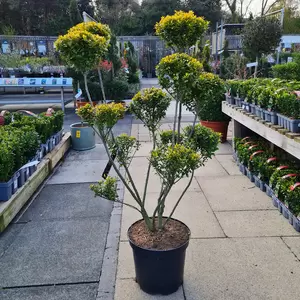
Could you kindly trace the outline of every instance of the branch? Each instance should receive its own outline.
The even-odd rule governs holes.
[[[163,229],[172,217],[174,213],[182,199],[186,192],[190,186],[192,182],[194,174],[194,171],[193,171],[190,179],[186,187],[182,193],[179,199],[173,209],[170,215],[166,221],[163,227]]]

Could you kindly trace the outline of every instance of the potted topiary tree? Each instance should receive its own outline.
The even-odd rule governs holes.
[[[67,34],[59,37],[55,43],[55,47],[59,51],[62,58],[68,66],[74,69],[78,72],[82,73],[84,80],[85,90],[90,104],[94,105],[89,91],[87,77],[90,70],[95,69],[107,50],[110,37],[110,31],[108,27],[100,23],[92,22],[81,23],[71,28]],[[76,123],[71,125],[71,131],[73,148],[76,150],[87,150],[95,147],[95,134],[92,128],[86,123],[80,122],[82,123]]]
[[[203,73],[198,76],[195,82],[193,89],[193,93],[196,104],[196,110],[202,125],[222,134],[221,141],[222,143],[226,142],[227,136],[228,126],[230,119],[227,115],[222,112],[222,102],[224,99],[225,84],[218,76],[211,73]]]
[[[112,129],[125,112],[124,108],[121,104],[115,103],[103,104],[94,108],[90,105],[78,109],[79,116],[89,123],[102,140],[110,162],[116,173],[118,178],[109,177],[90,187],[96,195],[108,200],[119,202],[139,212],[142,218],[133,224],[128,231],[129,242],[133,250],[136,274],[136,280],[143,291],[152,294],[170,294],[176,291],[183,281],[185,253],[189,243],[190,231],[187,225],[173,218],[174,213],[192,182],[194,171],[199,167],[204,165],[217,149],[220,135],[198,124],[190,125],[180,132],[180,117],[177,122],[178,112],[175,116],[173,130],[160,133],[159,128],[172,99],[162,89],[152,88],[136,93],[130,106],[131,112],[148,128],[153,144],[146,175],[145,185],[141,192],[133,178],[130,164],[139,144],[136,138],[123,134],[114,137]],[[178,92],[177,104],[187,102],[189,90],[185,87],[187,83],[191,84],[193,78],[197,77],[202,70],[202,65],[196,60],[183,53],[168,56],[159,68],[160,81],[169,86],[170,95],[177,96],[174,92]],[[176,12],[174,16],[164,17],[159,25],[158,33],[164,32],[165,27],[168,31],[168,35],[171,39],[173,31],[174,41],[181,41],[181,32],[185,32],[189,38],[183,48],[187,48],[198,40],[208,24],[202,18],[198,18],[192,13]],[[156,207],[150,212],[147,208],[147,189],[152,169],[159,176],[161,184],[161,192],[157,198]],[[169,214],[164,211],[170,191],[181,179],[189,177],[187,185],[183,190]],[[118,198],[117,183],[118,179],[122,182],[135,202],[125,203]],[[168,74],[175,74],[180,70],[180,76],[171,78]],[[174,27],[169,25],[175,22]],[[192,73],[185,76],[188,71]],[[180,90],[180,80],[182,89]],[[119,166],[123,169],[121,172]]]

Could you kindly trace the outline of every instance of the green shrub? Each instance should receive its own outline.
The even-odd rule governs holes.
[[[11,145],[7,143],[0,143],[0,182],[7,182],[11,178],[14,173],[14,154],[12,150]]]
[[[300,64],[298,64],[295,62],[287,62],[289,63],[279,65],[279,64],[272,67],[273,76],[279,78],[289,80],[300,80]]]
[[[196,111],[200,120],[207,121],[229,121],[230,119],[227,115],[222,112],[222,101],[224,101],[225,86],[224,81],[217,76],[211,73],[202,73],[196,80],[194,89],[192,94],[197,95],[196,104]]]
[[[291,174],[297,173],[299,171],[291,168],[287,168],[289,169],[284,169],[280,170],[276,169],[274,173],[272,175],[270,179],[270,187],[274,190],[276,186],[279,179],[286,175]]]
[[[300,189],[298,188],[297,188],[293,190],[289,189],[287,190],[286,195],[285,201],[287,204],[290,210],[295,216],[299,216],[300,214]]]
[[[285,202],[286,202],[286,198],[288,191],[292,185],[293,185],[300,180],[298,176],[292,176],[294,177],[289,177],[287,178],[283,177],[279,178],[275,187],[274,191],[280,201]]]

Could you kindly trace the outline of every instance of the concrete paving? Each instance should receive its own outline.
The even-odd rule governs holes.
[[[89,188],[90,183],[100,180],[107,158],[99,139],[97,139],[97,148],[86,152],[70,152],[61,166],[44,186],[41,192],[0,236],[0,300],[36,300],[40,299],[59,300],[154,300],[158,299],[175,300],[241,300],[294,299],[300,292],[299,280],[300,276],[300,236],[277,211],[272,205],[271,200],[244,176],[240,174],[232,159],[232,152],[230,143],[220,145],[216,155],[202,168],[196,171],[191,186],[178,208],[174,216],[187,224],[191,230],[191,240],[187,250],[184,285],[175,294],[168,296],[150,296],[140,290],[134,279],[135,275],[132,251],[127,240],[127,228],[140,217],[136,211],[116,203],[107,202],[95,198]],[[143,142],[130,167],[139,192],[143,192],[143,188],[148,162],[146,157],[151,149],[151,138],[142,123],[127,116],[115,127],[115,133],[130,133]],[[153,210],[160,188],[160,179],[151,171],[147,200],[147,208]],[[169,213],[190,178],[185,178],[174,187],[166,202],[166,213]],[[65,130],[69,130],[69,125],[80,120],[70,106],[65,117]],[[161,131],[171,129],[172,114],[174,110],[174,102],[162,124]],[[135,204],[131,196],[119,183],[120,199],[131,204]],[[189,125],[193,120],[193,116],[187,112],[183,118],[182,127]],[[143,81],[143,87],[157,86],[157,80]],[[228,132],[229,140],[232,135],[231,125]]]
[[[88,186],[100,180],[104,168],[107,163],[107,157],[102,145],[98,143],[95,149],[83,152],[70,151],[61,165],[45,183],[40,192],[22,211],[0,237],[0,300],[35,300],[39,299],[60,300],[97,300],[109,297],[113,300],[117,263],[117,254],[119,242],[121,217],[121,205],[95,197]],[[116,134],[131,132],[132,116],[127,116],[117,124],[114,130]],[[69,125],[77,121],[78,117],[69,109],[65,117],[65,130],[69,130]],[[124,191],[121,184],[119,194],[122,201]]]
[[[180,204],[174,216],[187,224],[191,230],[191,239],[187,252],[185,272],[185,279],[183,287],[174,294],[166,297],[158,296],[150,296],[140,291],[134,279],[135,275],[132,251],[127,240],[127,228],[140,217],[138,213],[127,207],[123,207],[122,219],[121,238],[119,253],[116,288],[114,300],[135,299],[141,300],[146,299],[223,300],[254,300],[277,299],[283,300],[292,298],[300,293],[300,287],[298,280],[300,273],[299,265],[300,259],[300,236],[277,211],[272,204],[271,199],[258,189],[245,176],[241,175],[232,158],[232,149],[229,143],[220,145],[215,157],[208,161],[206,165],[195,172],[191,187]],[[150,141],[143,143],[132,162],[131,168],[138,190],[142,192],[147,166],[147,156],[151,148],[151,140],[142,124],[135,123],[132,127],[132,135]],[[155,205],[160,186],[160,181],[152,171],[150,178],[146,208],[151,211]],[[166,214],[170,212],[178,196],[187,182],[185,178],[182,183],[179,182],[166,201]],[[125,192],[124,201],[134,205],[134,201],[128,192]],[[169,129],[171,124],[163,123],[162,129]],[[229,137],[233,128],[229,128]]]
[[[95,284],[82,284],[74,285],[52,286],[42,287],[20,288],[12,289],[8,290],[4,290],[0,291],[0,300],[39,300],[43,299],[52,300],[72,300],[95,299],[96,296],[98,284],[94,283]]]

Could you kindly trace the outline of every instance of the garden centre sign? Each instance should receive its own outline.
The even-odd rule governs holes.
[[[72,78],[0,78],[0,87],[15,86],[23,87],[46,86],[52,86],[64,87],[62,86],[68,87],[72,86]]]

